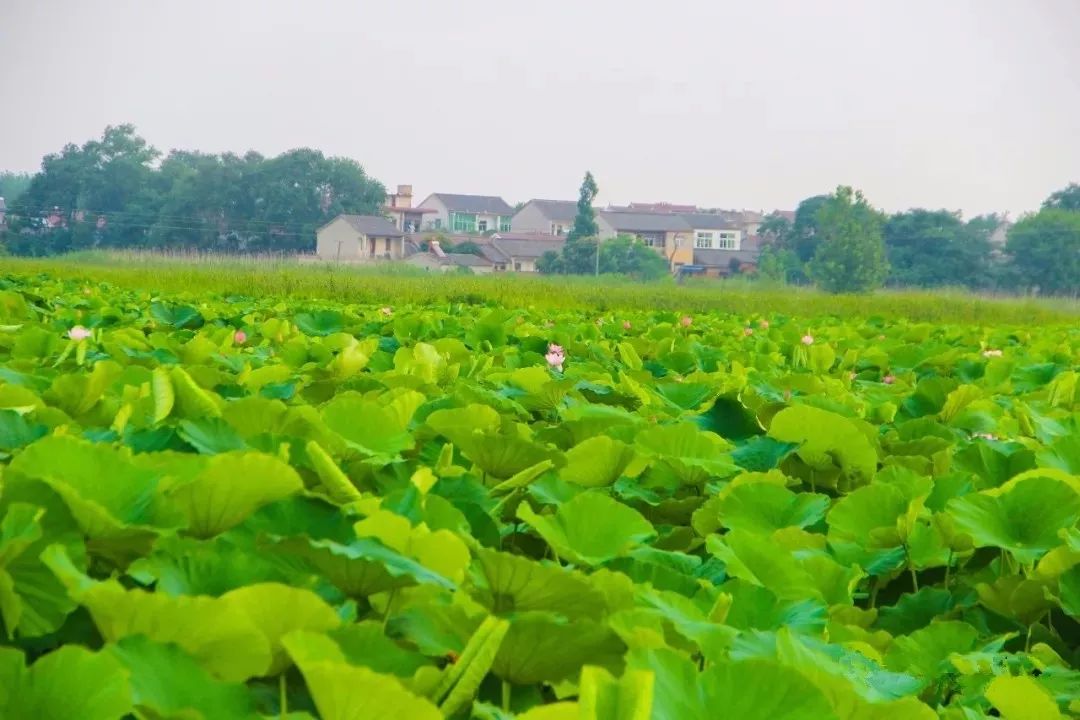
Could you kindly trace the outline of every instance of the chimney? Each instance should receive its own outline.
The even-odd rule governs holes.
[[[436,240],[429,241],[429,246],[431,253],[438,257],[442,258],[446,257],[445,252],[441,249],[440,242]]]
[[[398,185],[396,194],[394,196],[393,206],[403,208],[412,208],[412,185]]]

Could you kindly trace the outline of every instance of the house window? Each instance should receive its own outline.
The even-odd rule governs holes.
[[[456,213],[452,213],[450,217],[451,227],[452,231],[457,232],[475,232],[477,226],[475,214]]]
[[[739,250],[739,235],[735,232],[719,232],[717,248],[727,250]]]
[[[515,261],[514,264],[514,270],[518,272],[520,272],[522,268],[522,266],[520,262]]]
[[[655,248],[664,246],[664,237],[662,233],[638,233],[637,238],[646,246]]]
[[[477,230],[482,233],[488,231],[488,222],[485,218],[485,220],[481,220],[477,221]]]
[[[702,249],[711,249],[713,245],[713,234],[710,232],[697,231],[695,237],[695,248]]]
[[[499,232],[509,232],[511,229],[511,218],[509,217],[499,216]]]
[[[433,228],[436,229],[441,229],[442,225],[442,222],[441,218],[435,218],[433,221]]]

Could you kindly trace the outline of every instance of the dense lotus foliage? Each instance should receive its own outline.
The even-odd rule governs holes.
[[[949,720],[1060,718],[1080,713],[1080,437],[1077,372],[1080,331],[1070,326],[984,327],[895,321],[630,311],[590,313],[474,306],[347,305],[232,296],[162,296],[104,285],[10,275],[0,282],[0,718],[228,720],[256,718],[558,720]]]

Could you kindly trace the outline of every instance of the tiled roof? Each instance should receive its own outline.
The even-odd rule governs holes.
[[[682,216],[668,213],[643,213],[612,211],[601,211],[596,214],[617,231],[638,232],[690,231],[692,228]]]
[[[445,205],[448,211],[476,214],[491,214],[503,216],[510,216],[514,215],[514,209],[500,197],[494,196],[468,195],[462,194],[434,193],[431,197],[436,197]]]
[[[577,203],[574,201],[532,199],[526,205],[533,205],[538,208],[543,215],[550,220],[569,223],[575,219],[577,214]]]
[[[342,214],[333,220],[344,219],[354,229],[358,232],[367,235],[373,235],[383,237],[402,237],[404,234],[385,218],[380,216]]]

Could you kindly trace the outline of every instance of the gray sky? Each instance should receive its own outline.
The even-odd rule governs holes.
[[[1080,179],[1080,0],[667,0],[1,0],[0,5],[0,169],[35,170],[44,154],[100,134],[105,125],[131,122],[158,149],[257,150],[268,155],[301,145],[355,158],[385,184],[412,183],[418,196],[434,191],[503,195],[510,203],[534,197],[574,199],[584,170],[592,169],[601,188],[600,202],[667,201],[736,208],[793,208],[800,199],[843,183],[862,188],[872,203],[891,211],[920,205],[977,212],[1032,210],[1053,190]]]

